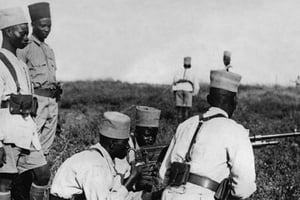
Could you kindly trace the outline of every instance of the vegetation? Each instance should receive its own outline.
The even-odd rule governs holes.
[[[51,160],[52,172],[53,175],[62,162],[71,155],[84,149],[98,140],[99,122],[104,111],[111,110],[120,111],[126,113],[133,119],[135,114],[134,105],[141,105],[153,106],[162,110],[162,113],[158,138],[156,143],[160,144],[169,142],[176,129],[174,104],[170,86],[166,85],[132,84],[116,81],[97,81],[83,82],[80,81],[63,83],[64,92],[60,106],[59,114],[62,131],[56,138],[52,149],[50,153],[49,160]],[[250,134],[272,134],[290,132],[295,130],[300,124],[299,114],[300,106],[298,99],[300,99],[300,92],[296,88],[278,87],[256,86],[242,85],[238,97],[239,101],[238,106],[233,118],[250,130]],[[249,199],[296,200],[300,199],[300,139],[280,139],[280,144],[275,146],[268,146],[255,150],[257,178],[257,192]],[[206,96],[208,92],[208,85],[202,85],[200,95],[194,98],[192,113],[204,112],[208,106],[206,102]]]

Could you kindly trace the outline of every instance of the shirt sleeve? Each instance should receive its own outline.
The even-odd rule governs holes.
[[[228,149],[229,163],[231,166],[231,176],[233,180],[233,196],[241,198],[247,198],[256,190],[255,175],[256,177],[255,170],[255,166],[253,149],[247,133],[240,133],[240,137],[235,139],[237,142]]]
[[[83,189],[87,200],[124,200],[128,194],[128,192],[126,188],[121,184],[120,179],[113,177],[112,176],[110,171],[105,167],[107,166],[103,166],[97,165],[99,166],[92,166],[88,169],[86,169],[84,174],[82,174],[83,179],[82,184]]]

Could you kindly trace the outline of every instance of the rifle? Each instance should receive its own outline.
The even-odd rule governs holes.
[[[291,137],[296,137],[300,136],[300,132],[292,132],[290,133],[275,134],[265,135],[257,135],[251,136],[249,137],[253,147],[260,147],[270,145],[275,145],[279,143],[278,141],[272,139],[288,138]],[[268,141],[268,140],[272,140],[273,141]]]

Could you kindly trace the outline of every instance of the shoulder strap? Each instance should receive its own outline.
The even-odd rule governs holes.
[[[192,147],[195,142],[197,134],[198,133],[201,126],[202,126],[203,122],[208,121],[211,119],[219,117],[225,117],[224,115],[219,113],[219,114],[214,115],[209,117],[204,118],[201,114],[201,116],[199,116],[199,122],[197,127],[195,131],[192,139],[188,150],[186,154],[185,159],[187,162],[191,161],[191,159],[190,152]]]
[[[20,91],[20,87],[17,76],[16,72],[13,66],[9,60],[7,58],[1,51],[0,53],[0,60],[4,63],[11,74],[16,84],[17,89],[17,93],[21,92]]]
[[[102,152],[97,148],[91,148],[88,150],[92,151],[96,151],[103,157],[104,157]]]

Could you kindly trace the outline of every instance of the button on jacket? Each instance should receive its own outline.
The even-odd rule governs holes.
[[[29,69],[30,75],[35,89],[36,88],[51,88],[53,87],[53,83],[56,83],[56,66],[54,54],[53,50],[51,49],[49,45],[44,42],[39,41],[37,38],[32,35],[30,38],[30,41],[28,45],[23,49],[17,51],[17,53],[18,57],[22,59],[27,65]]]
[[[121,177],[115,173],[114,164],[110,156],[106,150],[98,143],[91,148],[96,148],[102,152],[103,156],[95,150],[87,150],[76,154],[69,158],[61,165],[56,174],[53,181],[51,189],[51,194],[62,198],[69,199],[76,194],[80,194],[84,192],[87,200],[114,200],[137,199],[141,199],[141,192],[135,193],[127,191],[126,187],[121,184]]]
[[[207,117],[222,113],[225,117],[214,118],[203,123],[197,135],[195,143],[192,148],[191,153],[191,172],[200,175],[208,177],[218,182],[231,175],[233,179],[233,195],[243,198],[247,198],[256,190],[254,156],[252,146],[249,137],[249,131],[242,126],[238,124],[233,120],[226,118],[229,116],[221,108],[212,107],[202,116]],[[170,163],[175,161],[182,162],[188,149],[193,136],[199,121],[199,116],[195,116],[180,124],[167,152],[160,170],[160,174],[163,178]],[[163,199],[180,199],[189,198],[189,200],[198,199],[213,199],[214,192],[197,185],[188,182],[185,186],[177,188],[168,187],[164,192]]]
[[[2,108],[0,111],[0,119],[1,123],[0,130],[0,146],[4,143],[10,143],[14,144],[19,147],[26,149],[30,149],[31,143],[39,151],[41,147],[37,133],[37,129],[35,124],[31,116],[24,117],[20,115],[11,115],[8,108]],[[20,94],[32,94],[32,89],[29,74],[26,65],[14,55],[6,49],[1,49],[0,51],[4,54],[13,66],[16,72],[17,76],[20,86]],[[1,100],[0,102],[9,99],[9,94],[17,94],[16,84],[13,77],[4,63],[0,60],[0,96]]]

